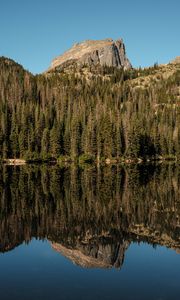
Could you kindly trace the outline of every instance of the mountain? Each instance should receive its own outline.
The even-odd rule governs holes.
[[[64,53],[53,60],[51,65],[50,70],[59,67],[63,67],[67,65],[75,62],[79,65],[83,66],[84,65],[97,65],[129,69],[132,67],[131,64],[126,56],[125,46],[122,39],[119,39],[115,41],[112,39],[107,39],[103,40],[88,40],[81,43],[77,43],[69,50]]]
[[[13,61],[3,57],[0,60],[0,160],[18,158],[26,160],[49,160],[84,161],[100,163],[105,162],[127,162],[147,160],[180,159],[180,65],[176,59],[176,64],[171,63],[163,66],[156,65],[152,67],[141,69],[130,68],[130,64],[125,55],[125,49],[122,42],[109,40],[84,42],[84,51],[82,44],[77,45],[69,51],[75,55],[67,54],[59,60],[60,65],[54,63],[53,68],[48,72],[34,76]],[[99,60],[94,64],[96,60],[92,60],[92,53],[99,58],[103,48],[104,53],[110,51],[110,61],[117,65],[108,66],[104,56],[105,65],[101,65]],[[85,62],[90,61],[89,65]]]

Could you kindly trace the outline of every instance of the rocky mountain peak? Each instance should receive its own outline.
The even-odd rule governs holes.
[[[87,40],[80,43],[76,43],[67,51],[63,54],[57,57],[53,60],[51,65],[50,70],[67,64],[68,63],[75,62],[79,65],[98,65],[106,66],[129,69],[132,67],[131,64],[126,56],[125,46],[122,39],[114,40],[110,38],[102,40]]]

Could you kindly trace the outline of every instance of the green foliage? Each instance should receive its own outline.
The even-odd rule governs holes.
[[[90,155],[86,154],[82,154],[79,158],[79,162],[80,164],[87,163],[92,163],[94,161],[94,157]]]
[[[147,76],[160,72],[159,65],[146,69],[134,69],[127,71],[110,67],[83,67],[91,70],[91,78],[86,78],[82,70],[73,65],[71,72],[58,71],[44,75],[34,76],[12,61],[5,58],[0,58],[0,158],[18,157],[23,158],[27,157],[32,158],[57,159],[63,156],[76,160],[80,157],[83,161],[86,155],[94,160],[98,160],[102,158],[119,159],[123,157],[138,158],[152,158],[160,156],[179,157],[180,149],[180,113],[179,98],[180,74],[178,70],[166,80],[159,74],[158,83],[147,84],[142,88],[133,88],[133,79],[140,76],[142,80]]]

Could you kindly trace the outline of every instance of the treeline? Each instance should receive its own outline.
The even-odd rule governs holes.
[[[160,78],[156,84],[152,84],[146,87],[133,87],[131,79],[153,73],[158,67],[151,68],[147,70],[134,70],[126,71],[105,67],[98,70],[91,70],[92,74],[91,79],[87,78],[84,74],[79,74],[75,68],[73,72],[52,72],[45,75],[34,76],[24,70],[21,66],[6,58],[0,58],[0,158],[50,159],[69,158],[74,160],[80,157],[84,160],[100,160],[108,158],[119,160],[123,158],[156,158],[161,156],[172,158],[180,158],[180,107],[179,102],[180,70],[167,79]]]

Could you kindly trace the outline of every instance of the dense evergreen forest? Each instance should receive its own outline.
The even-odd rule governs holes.
[[[69,72],[56,70],[43,74],[34,76],[12,60],[1,57],[0,62],[0,159],[14,158],[33,159],[63,159],[97,161],[108,159],[119,161],[126,159],[148,159],[167,158],[180,159],[180,66],[176,65],[168,76],[163,76],[163,68],[154,64],[153,68],[141,69],[134,69],[126,71],[108,67],[99,67],[92,69],[85,66],[79,71],[75,65]]]

